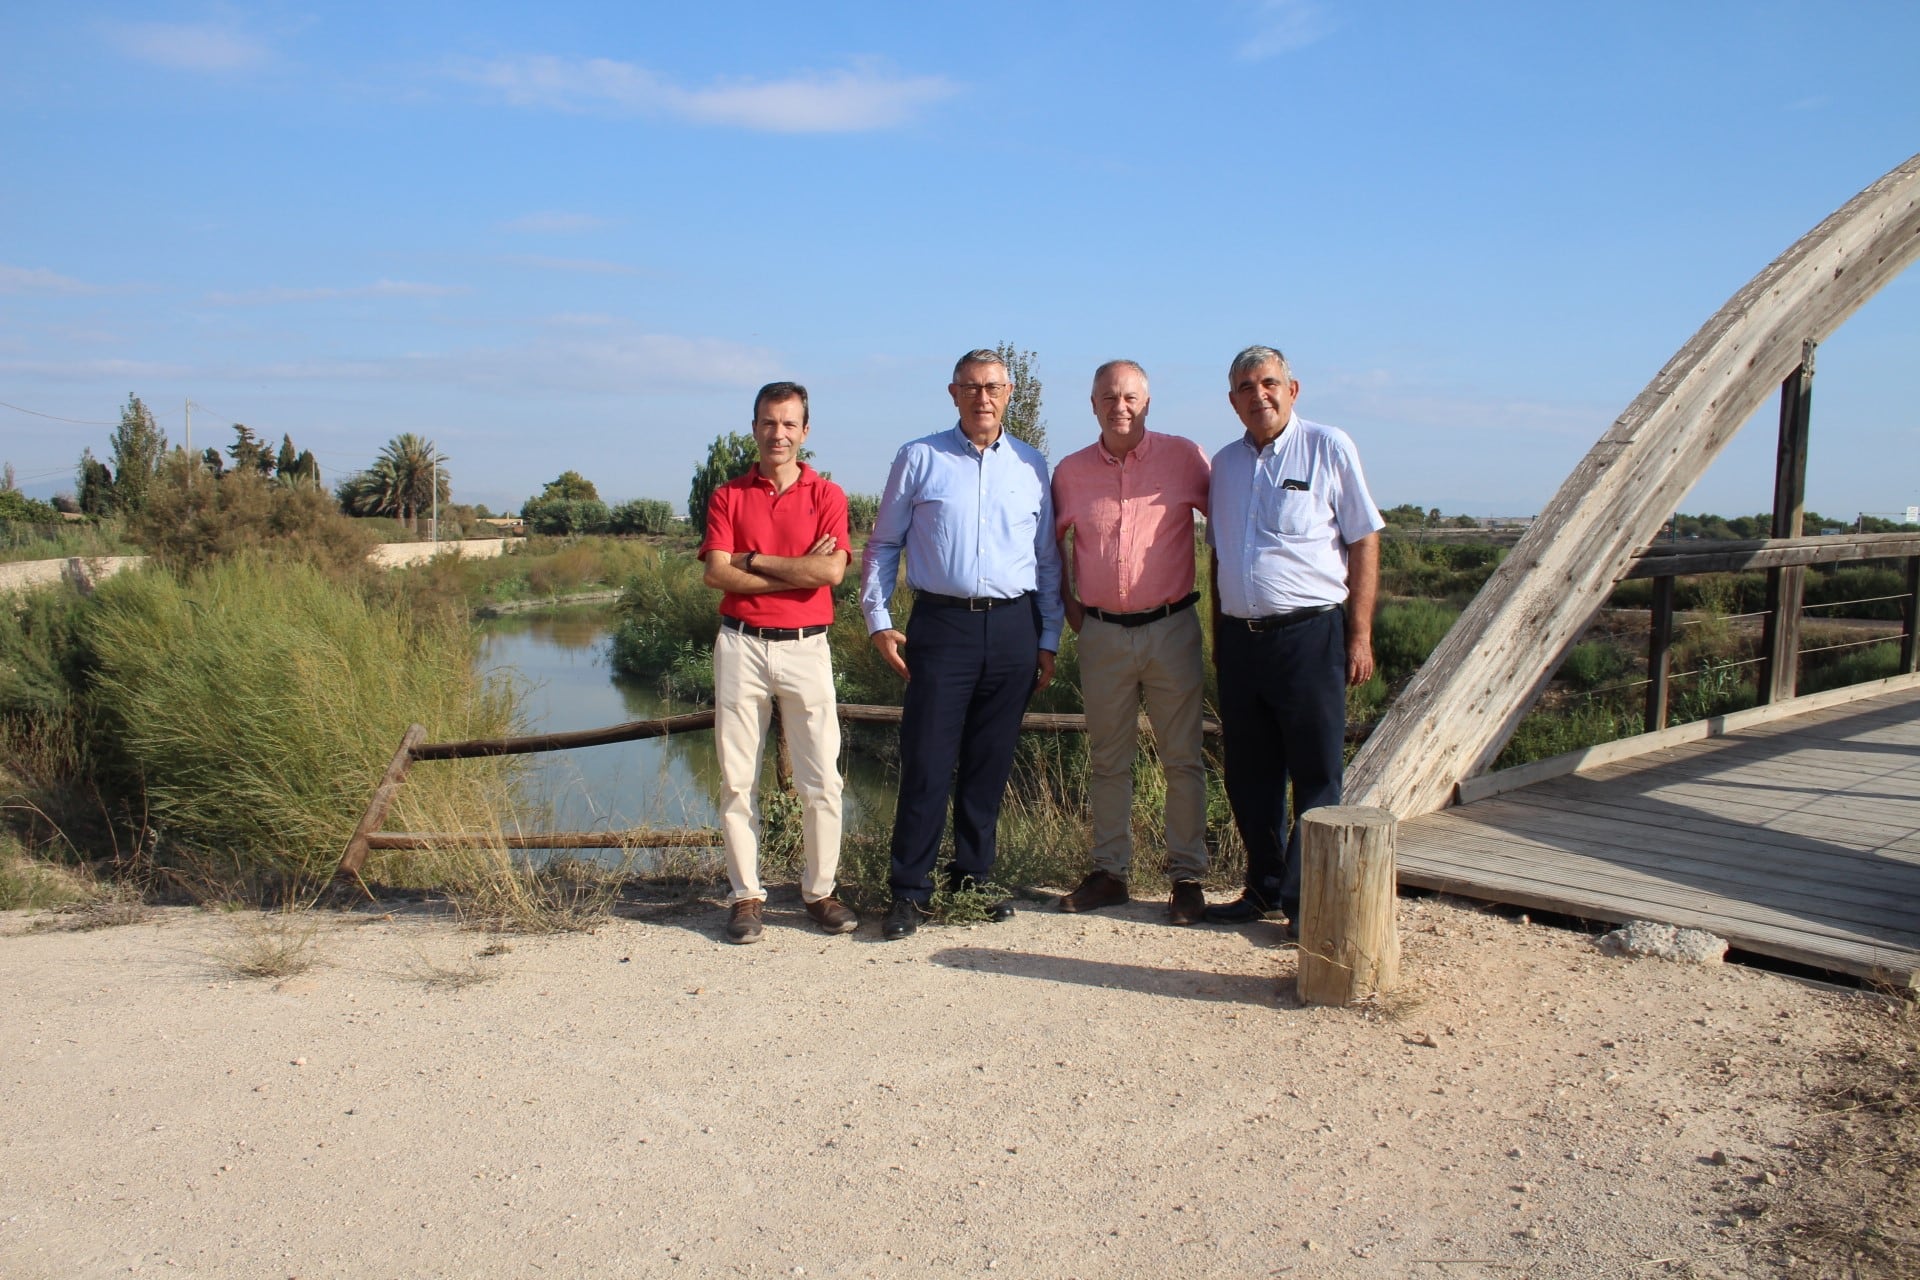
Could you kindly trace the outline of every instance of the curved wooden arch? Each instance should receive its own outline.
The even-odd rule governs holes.
[[[1812,230],[1732,297],[1669,361],[1584,458],[1387,713],[1349,769],[1344,803],[1384,807],[1404,818],[1445,807],[1457,783],[1486,769],[1639,548],[1646,545],[1732,435],[1799,364],[1805,341],[1820,341],[1920,254],[1920,154],[1871,185]]]

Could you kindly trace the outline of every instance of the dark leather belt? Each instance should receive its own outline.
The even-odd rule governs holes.
[[[813,637],[826,633],[831,628],[826,624],[815,625],[795,628],[763,627],[748,623],[730,615],[721,615],[721,627],[749,637],[772,641],[789,641]]]
[[[1179,613],[1193,606],[1199,599],[1198,591],[1188,594],[1184,599],[1149,610],[1130,613],[1117,613],[1106,611],[1090,606],[1084,607],[1087,614],[1108,623],[1129,628],[1145,625]]]
[[[1010,598],[990,597],[957,597],[930,592],[916,591],[915,604],[924,602],[976,612],[982,612],[1027,601],[1034,593],[1028,592]]]
[[[1248,631],[1259,633],[1283,629],[1333,611],[1341,606],[1334,604],[1323,604],[1261,617],[1248,619],[1223,615],[1223,622],[1234,628],[1245,627]]]

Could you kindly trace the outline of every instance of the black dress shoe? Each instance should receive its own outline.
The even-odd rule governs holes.
[[[923,911],[918,904],[909,899],[894,898],[882,926],[882,939],[890,941],[903,939],[916,933]]]
[[[1264,919],[1277,910],[1256,895],[1247,892],[1231,902],[1206,906],[1203,917],[1207,922],[1230,924],[1243,924]]]
[[[1012,899],[1004,899],[993,903],[986,908],[986,917],[989,922],[996,923],[1001,923],[1012,919],[1015,914],[1015,907]]]

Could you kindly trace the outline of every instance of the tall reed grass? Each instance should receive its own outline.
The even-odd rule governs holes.
[[[329,874],[373,787],[409,723],[421,722],[432,739],[492,736],[510,731],[515,722],[513,690],[475,675],[469,629],[382,609],[308,565],[240,557],[179,578],[160,572],[125,575],[102,585],[84,630],[92,666],[84,704],[96,774],[110,790],[139,793],[163,846],[217,880],[312,884]],[[513,784],[509,762],[479,761],[426,772],[402,791],[395,819],[448,808],[478,810]]]

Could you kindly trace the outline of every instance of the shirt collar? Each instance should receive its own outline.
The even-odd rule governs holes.
[[[1286,438],[1289,431],[1295,428],[1299,421],[1296,411],[1290,413],[1288,421],[1279,434],[1267,444],[1276,445]],[[1266,447],[1261,445],[1254,441],[1249,432],[1243,430],[1242,442],[1257,455]]]
[[[1155,433],[1143,427],[1140,442],[1124,457],[1112,454],[1105,444],[1104,435],[1096,438],[1096,445],[1102,458],[1112,464],[1123,465],[1128,457],[1136,457],[1144,463],[1153,445]]]
[[[807,462],[803,461],[798,463],[799,473],[789,491],[800,486],[813,483],[817,479],[817,475]],[[747,474],[752,484],[769,492],[775,491],[773,482],[760,471],[757,461]]]
[[[980,454],[997,449],[1009,437],[1004,422],[995,441],[984,450],[977,449],[961,423],[957,422],[952,432],[960,446],[969,453]]]

